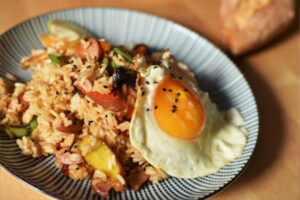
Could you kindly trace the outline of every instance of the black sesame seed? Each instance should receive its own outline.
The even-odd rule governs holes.
[[[177,103],[178,102],[178,98],[175,98],[175,102]]]
[[[91,125],[89,124],[93,123],[92,119],[91,121],[88,121],[88,125]]]
[[[77,146],[77,145],[75,145],[74,147],[76,150]]]
[[[59,95],[59,93],[60,92],[56,91],[56,95]]]
[[[179,76],[179,79],[182,80],[184,78],[181,76]]]
[[[176,105],[172,105],[172,106],[175,110],[177,107]]]
[[[92,66],[88,65],[87,68],[88,69]]]
[[[146,95],[145,94],[145,91],[142,91],[142,96]]]
[[[76,86],[72,92],[73,96],[74,95],[78,92],[78,88],[77,90]]]
[[[79,72],[80,72],[80,70],[76,71]]]
[[[167,91],[166,88],[162,88],[163,91]]]
[[[152,67],[155,69],[158,67],[156,66]]]
[[[76,170],[79,170],[81,168],[77,167]]]
[[[158,108],[157,104],[154,108],[155,109],[157,109]]]
[[[76,70],[77,69],[77,65],[74,64],[73,66]]]
[[[178,92],[177,91],[176,96],[180,96],[180,93]]]
[[[73,142],[70,147],[69,145],[69,150],[71,150],[74,144]]]
[[[108,88],[108,86],[104,85],[103,88]]]
[[[174,113],[176,112],[176,109],[172,109],[171,112]]]
[[[173,79],[174,81],[176,79],[175,75],[171,73],[170,75]]]
[[[183,90],[186,92],[189,90],[186,88]]]
[[[148,113],[149,109],[149,108],[147,108],[146,110]]]
[[[64,153],[67,153],[68,151],[69,150],[64,150]]]
[[[148,81],[146,81],[146,84],[150,84],[150,82]]]
[[[169,93],[170,92],[174,91],[172,89],[168,89]]]
[[[106,114],[105,117],[106,118],[109,116]]]

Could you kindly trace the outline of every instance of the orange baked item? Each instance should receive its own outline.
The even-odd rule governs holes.
[[[221,0],[220,14],[223,25],[223,32],[226,44],[233,54],[238,55],[250,50],[252,50],[264,44],[272,39],[286,29],[291,23],[295,15],[295,4],[294,0]]]

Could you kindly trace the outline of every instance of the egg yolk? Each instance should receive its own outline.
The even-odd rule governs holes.
[[[175,137],[179,139],[193,139],[197,137],[200,133],[204,125],[205,119],[205,115],[204,108],[200,100],[196,96],[194,92],[182,81],[171,77],[166,77],[158,86],[155,91],[153,105],[154,116],[156,121],[159,126],[163,131],[171,136]]]

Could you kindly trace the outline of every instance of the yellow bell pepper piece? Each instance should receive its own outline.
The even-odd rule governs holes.
[[[123,175],[124,171],[122,167],[118,161],[115,155],[107,145],[103,142],[101,142],[94,137],[86,137],[81,141],[79,145],[79,149],[81,150],[84,156],[86,161],[93,167],[98,170],[100,170],[106,174],[108,176],[112,178],[117,178],[117,175]]]

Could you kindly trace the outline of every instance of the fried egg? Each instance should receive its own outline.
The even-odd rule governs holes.
[[[145,66],[141,65],[139,70],[141,75],[141,85],[138,90],[134,113],[131,121],[129,134],[131,143],[151,165],[164,171],[171,176],[185,178],[193,178],[205,176],[216,172],[233,160],[241,155],[246,144],[247,138],[247,130],[241,127],[244,121],[240,114],[236,109],[232,109],[227,112],[219,112],[216,106],[210,99],[207,93],[200,90],[194,75],[185,64],[175,61],[169,52],[165,51],[162,56],[161,65]]]

